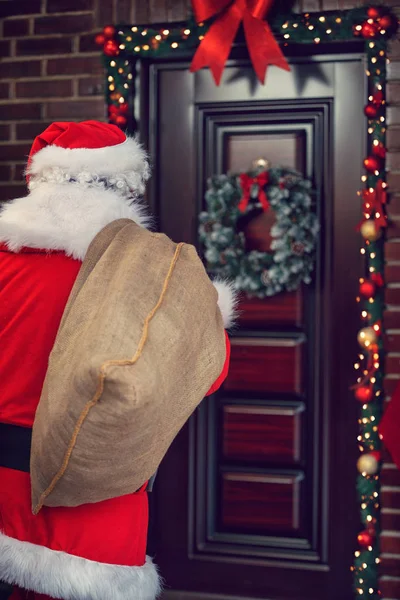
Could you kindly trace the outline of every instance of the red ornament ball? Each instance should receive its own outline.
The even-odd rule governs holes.
[[[374,93],[372,98],[372,102],[375,106],[379,107],[382,105],[384,98],[383,91],[381,90],[379,90]]]
[[[373,396],[373,392],[371,388],[366,386],[358,387],[355,391],[355,396],[358,401],[363,404],[371,401]]]
[[[396,27],[396,23],[391,15],[385,15],[380,18],[379,23],[379,28],[388,31]]]
[[[122,104],[121,102],[118,108],[119,108],[119,112],[123,114],[127,114],[129,110],[129,106],[127,102],[123,102]]]
[[[123,115],[117,115],[114,120],[115,124],[121,128],[126,126],[127,122],[127,118]]]
[[[95,43],[100,46],[103,46],[105,42],[106,38],[105,38],[104,34],[100,33],[95,36]]]
[[[367,12],[368,17],[373,19],[377,19],[380,15],[381,14],[379,9],[376,7],[370,7]]]
[[[108,25],[103,28],[103,33],[105,37],[105,38],[110,39],[114,37],[116,32],[116,28],[115,27],[111,25]]]
[[[374,104],[369,104],[365,106],[364,111],[365,115],[370,119],[377,117],[378,113],[378,107]]]
[[[366,298],[369,298],[374,296],[376,288],[374,283],[372,281],[366,280],[360,284],[360,288],[359,290],[361,295]]]
[[[105,42],[104,47],[104,53],[108,56],[117,56],[119,53],[119,48],[118,43],[114,40],[109,39]]]
[[[378,463],[381,461],[381,452],[379,451],[371,451],[369,454],[375,458]]]
[[[363,548],[367,548],[373,545],[374,540],[374,536],[373,535],[370,531],[364,530],[358,534],[357,539],[360,547]]]
[[[373,173],[378,170],[379,170],[380,166],[380,163],[378,159],[374,156],[368,156],[364,161],[364,166],[367,171],[371,173]]]
[[[379,29],[377,24],[365,22],[362,26],[362,28],[361,33],[364,38],[374,38],[377,36]]]
[[[381,143],[372,146],[372,153],[377,157],[380,159],[384,159],[386,156],[386,150],[385,146]]]

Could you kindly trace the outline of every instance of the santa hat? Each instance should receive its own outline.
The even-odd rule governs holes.
[[[125,176],[133,191],[137,194],[142,194],[144,190],[144,183],[149,177],[150,171],[145,151],[141,147],[136,139],[128,137],[115,125],[95,121],[77,122],[55,122],[34,140],[28,160],[27,173],[28,183],[31,184],[31,179],[59,183],[63,181],[99,179],[107,180],[117,176]]]

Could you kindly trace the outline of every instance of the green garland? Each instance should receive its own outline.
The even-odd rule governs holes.
[[[208,272],[214,276],[232,281],[236,289],[244,292],[251,297],[265,298],[283,291],[295,291],[302,282],[309,284],[315,261],[315,248],[319,228],[317,218],[311,211],[310,182],[303,179],[299,173],[289,169],[275,168],[268,171],[256,170],[240,176],[248,179],[251,184],[249,201],[242,212],[239,206],[243,193],[240,177],[224,175],[212,177],[209,181],[206,195],[207,211],[200,214],[199,238],[205,249],[205,258]],[[260,192],[264,192],[267,200],[276,217],[276,221],[271,230],[272,237],[271,252],[246,251],[246,242],[244,232],[240,230],[240,220],[262,209],[258,200]],[[264,174],[265,185],[257,183],[257,177]]]
[[[371,6],[351,10],[293,15],[289,17],[274,17],[270,22],[274,34],[280,37],[284,46],[290,44],[348,42],[360,38],[364,40],[367,60],[368,104],[366,108],[369,155],[365,163],[367,174],[363,179],[367,189],[374,190],[379,179],[383,180],[385,175],[386,107],[385,83],[386,79],[387,43],[396,30],[398,20],[385,5]],[[189,50],[195,50],[209,29],[209,22],[201,25],[192,22],[184,24],[169,24],[163,28],[158,28],[134,25],[112,28],[111,34],[98,36],[98,42],[107,50],[103,55],[107,74],[106,97],[110,120],[123,128],[135,129],[133,109],[134,92],[132,68],[136,57],[170,57]],[[382,280],[373,294],[363,300],[359,297],[363,327],[368,326],[379,330],[375,351],[364,348],[355,364],[356,374],[362,373],[360,381],[363,377],[372,358],[375,369],[364,388],[372,390],[372,398],[361,403],[360,430],[358,441],[362,458],[372,453],[379,459],[380,443],[378,427],[383,405],[383,358],[382,325],[384,305],[383,284],[384,262],[384,239],[375,240],[366,238],[361,251],[366,259],[365,277],[370,281],[372,275],[380,276]],[[355,561],[353,566],[355,598],[368,598],[372,600],[382,600],[379,585],[380,481],[380,460],[375,472],[368,473],[359,465],[357,488],[361,510],[360,517],[364,529],[358,537],[359,548],[355,553]],[[364,219],[375,222],[376,214],[364,210]],[[356,396],[360,401],[360,392],[356,389]],[[375,168],[371,168],[375,159]]]

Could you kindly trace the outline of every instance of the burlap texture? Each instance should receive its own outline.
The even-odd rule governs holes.
[[[174,438],[222,371],[225,357],[225,340],[223,322],[217,303],[217,292],[208,277],[195,249],[188,245],[176,245],[164,235],[151,233],[129,221],[122,220],[113,223],[100,233],[91,245],[69,299],[50,360],[47,374],[33,429],[31,461],[32,501],[35,514],[44,506],[74,506],[101,501],[136,491],[153,475]]]

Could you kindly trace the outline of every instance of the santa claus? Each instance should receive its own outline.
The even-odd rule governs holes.
[[[150,173],[145,153],[135,139],[129,138],[115,126],[93,121],[80,123],[54,123],[34,140],[27,168],[29,194],[3,206],[0,216],[0,559],[0,596],[17,600],[55,598],[73,600],[154,600],[160,593],[160,582],[156,567],[146,553],[148,514],[147,485],[133,493],[96,503],[70,507],[43,507],[37,515],[33,515],[31,505],[30,458],[32,430],[50,355],[65,307],[90,243],[105,226],[118,219],[131,219],[144,228],[150,222],[139,200]],[[225,324],[229,326],[234,308],[234,298],[229,288],[218,285],[219,303]],[[224,371],[209,392],[217,390],[227,373],[228,347]]]

